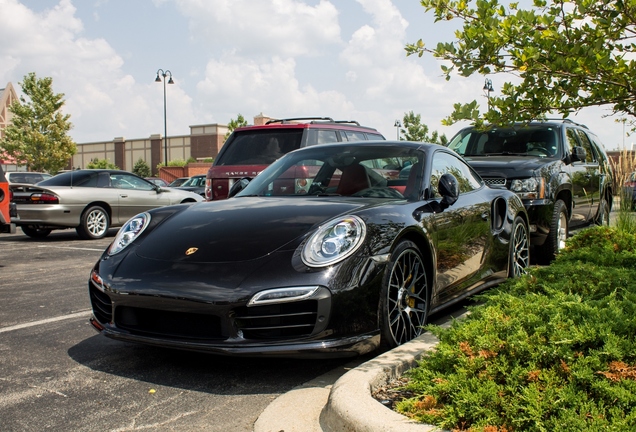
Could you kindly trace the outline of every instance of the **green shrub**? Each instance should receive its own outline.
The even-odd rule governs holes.
[[[89,169],[119,169],[115,164],[111,163],[108,159],[104,159],[94,158],[88,163],[86,167]]]
[[[447,429],[479,431],[636,430],[636,271],[636,238],[633,234],[606,227],[595,227],[587,230],[570,239],[567,247],[550,266],[531,269],[524,277],[511,280],[479,296],[483,303],[471,309],[471,316],[455,323],[448,329],[429,327],[440,339],[437,349],[406,374],[409,379],[408,388],[419,396],[398,403],[397,410],[415,419]]]
[[[149,165],[141,158],[139,158],[137,162],[135,164],[132,171],[135,174],[141,177],[148,177],[151,175],[151,171]]]

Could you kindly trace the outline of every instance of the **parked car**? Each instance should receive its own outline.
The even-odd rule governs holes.
[[[629,174],[623,185],[624,192],[621,198],[625,199],[629,199],[631,196],[631,208],[636,210],[636,171]]]
[[[15,233],[16,228],[15,224],[11,221],[11,217],[17,217],[16,206],[10,202],[10,193],[8,183],[2,165],[0,165],[0,233]]]
[[[95,329],[110,338],[167,347],[235,355],[301,356],[306,355],[356,355],[379,347],[392,348],[421,334],[430,314],[479,291],[525,272],[529,259],[528,217],[520,198],[508,190],[487,188],[479,176],[455,153],[440,145],[396,141],[345,143],[311,146],[286,154],[252,180],[242,179],[230,190],[231,199],[140,212],[125,224],[90,273],[89,291],[93,314],[90,320]],[[298,194],[287,173],[302,170],[310,186],[305,194]],[[398,175],[409,167],[409,177]]]
[[[145,179],[158,186],[163,187],[167,187],[170,185],[166,181],[158,177],[145,177]]]
[[[203,175],[195,175],[186,180],[184,183],[177,187],[177,189],[186,190],[193,192],[205,197],[205,193],[206,175],[202,174]]]
[[[235,181],[243,177],[254,177],[268,165],[283,155],[293,150],[312,145],[325,143],[366,140],[384,140],[385,138],[375,129],[361,126],[357,121],[336,121],[328,117],[309,117],[272,120],[261,126],[249,126],[235,129],[223,146],[207,174],[205,194],[206,200],[218,200],[227,198],[229,189]],[[307,181],[303,178],[297,178],[295,186],[299,192],[306,191]]]
[[[96,239],[104,237],[110,227],[119,227],[138,212],[168,205],[201,201],[201,197],[193,193],[170,188],[162,188],[129,172],[118,170],[92,169],[71,171],[59,174],[36,185],[11,185],[12,199],[16,204],[19,218],[12,219],[28,237],[41,238],[48,236],[52,230],[74,228],[82,239]]]
[[[169,185],[169,187],[176,187],[180,186],[190,178],[188,177],[181,177],[172,181]]]
[[[606,153],[597,136],[586,127],[568,120],[516,124],[509,127],[491,127],[486,130],[479,130],[471,127],[463,129],[449,142],[448,147],[464,157],[491,187],[506,188],[518,194],[522,199],[530,217],[531,242],[535,250],[534,256],[539,263],[549,263],[564,245],[570,230],[595,223],[608,224],[614,193],[612,186],[613,173]]]
[[[7,172],[5,175],[9,183],[13,183],[34,184],[52,177],[52,175],[47,173],[35,172]]]

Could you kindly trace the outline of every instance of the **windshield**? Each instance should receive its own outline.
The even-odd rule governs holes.
[[[204,187],[206,178],[205,176],[195,176],[188,179],[183,183],[179,186],[182,187]]]
[[[409,198],[416,195],[421,184],[421,171],[423,152],[412,147],[377,145],[339,145],[310,147],[288,154],[264,170],[244,189],[236,196],[348,196],[399,199]]]
[[[231,139],[224,145],[225,149],[215,162],[215,165],[268,165],[283,155],[296,149],[300,148],[303,130],[297,128],[286,130],[279,129],[271,130],[255,130],[235,131]]]
[[[471,129],[465,129],[455,136],[447,146],[451,149],[463,156],[519,155],[523,156],[556,157],[558,152],[557,139],[557,129],[542,125],[519,128],[498,128],[482,131]]]

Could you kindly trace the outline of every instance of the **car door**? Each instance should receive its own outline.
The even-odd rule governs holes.
[[[596,215],[597,210],[601,197],[601,185],[603,181],[603,169],[597,150],[593,144],[590,136],[584,131],[580,129],[577,129],[581,143],[586,152],[585,161],[585,174],[589,181],[587,187],[587,191],[590,201],[590,210],[587,216],[586,223],[591,223]]]
[[[166,193],[158,193],[151,183],[129,173],[110,173],[112,187],[118,190],[118,209],[117,214],[119,219],[117,223],[122,223],[139,213],[154,208],[170,204],[169,198]]]
[[[437,274],[435,292],[439,302],[446,302],[462,294],[480,275],[490,231],[490,204],[478,191],[485,187],[471,168],[457,157],[444,151],[437,151],[433,156],[430,178],[430,184],[436,199],[442,199],[437,190],[438,179],[445,173],[449,173],[457,178],[461,190],[458,199],[454,204],[435,215],[435,232],[437,255]]]
[[[594,158],[591,154],[591,149],[585,148],[579,134],[575,128],[566,127],[566,134],[567,142],[570,149],[570,153],[574,155],[574,147],[584,147],[587,153],[585,161],[574,161],[565,167],[570,176],[572,184],[572,194],[573,206],[570,221],[570,226],[584,225],[589,220],[591,211],[593,191],[591,187],[591,176],[588,163],[587,158]]]

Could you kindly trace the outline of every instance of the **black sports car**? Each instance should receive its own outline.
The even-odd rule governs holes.
[[[392,348],[419,336],[429,314],[478,291],[523,273],[529,262],[527,215],[519,198],[511,191],[489,188],[461,157],[444,147],[434,144],[377,141],[309,146],[283,156],[250,181],[244,179],[234,184],[228,200],[162,207],[139,214],[126,223],[90,273],[89,290],[93,310],[92,325],[107,337],[168,347],[234,355],[302,356],[355,355],[381,347]]]

